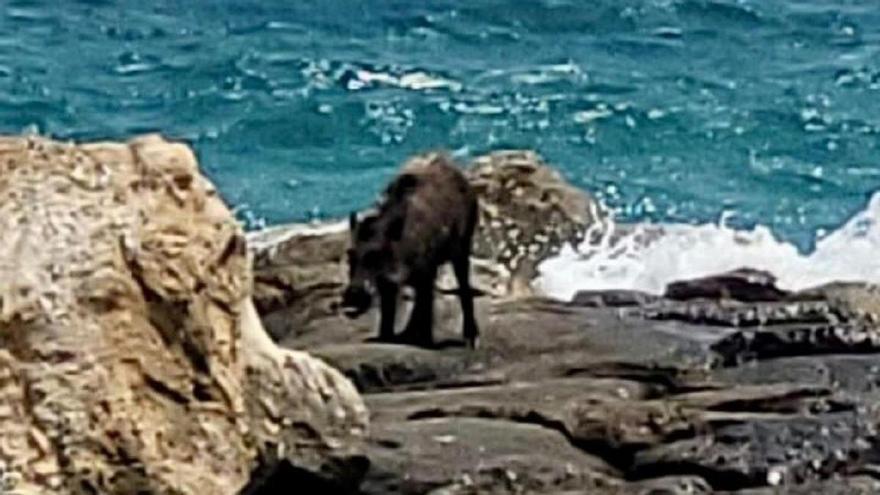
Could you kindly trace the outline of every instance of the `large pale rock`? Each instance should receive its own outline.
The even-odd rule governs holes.
[[[498,151],[476,159],[468,172],[469,179],[480,198],[480,226],[474,242],[474,254],[476,258],[488,261],[497,274],[492,291],[497,294],[520,296],[532,294],[530,283],[538,275],[537,266],[546,259],[556,254],[567,244],[577,248],[587,235],[599,236],[607,229],[606,217],[595,200],[586,193],[567,183],[558,172],[548,165],[535,152],[516,150]]]
[[[236,494],[248,485],[254,471],[266,472],[279,459],[317,473],[326,473],[355,452],[366,427],[366,411],[356,391],[343,376],[310,355],[278,349],[266,336],[251,303],[251,265],[242,232],[210,183],[200,175],[194,156],[188,147],[148,135],[125,144],[99,143],[76,146],[39,138],[0,138],[0,219],[4,242],[0,244],[0,470],[13,493],[192,494]]]

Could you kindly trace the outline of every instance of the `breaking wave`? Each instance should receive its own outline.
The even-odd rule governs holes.
[[[660,295],[672,281],[711,275],[743,267],[764,270],[776,275],[778,287],[789,290],[799,290],[832,282],[880,282],[880,191],[872,196],[866,207],[836,229],[817,241],[815,249],[808,253],[801,253],[795,245],[781,240],[768,227],[760,225],[748,230],[731,228],[723,219],[718,224],[615,224],[609,221],[602,236],[585,236],[595,241],[582,244],[576,251],[568,245],[556,256],[545,261],[539,267],[540,275],[534,283],[536,289],[545,295],[565,300],[582,290],[637,290]],[[327,222],[270,227],[250,232],[247,237],[252,248],[261,249],[278,244],[290,237],[305,234],[323,234],[342,231],[348,227],[345,221]]]
[[[598,243],[581,245],[577,251],[567,247],[557,256],[542,263],[536,288],[550,296],[569,300],[579,290],[629,289],[661,294],[668,283],[678,280],[709,275],[742,267],[749,267],[768,271],[776,275],[780,288],[797,290],[834,281],[849,281],[880,282],[880,193],[875,193],[865,208],[817,242],[814,250],[806,254],[799,252],[794,245],[777,238],[769,228],[760,225],[750,230],[739,230],[729,227],[723,219],[718,224],[647,224],[613,225]]]

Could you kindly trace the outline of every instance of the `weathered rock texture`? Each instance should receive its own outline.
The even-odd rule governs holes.
[[[794,294],[777,289],[770,274],[745,269],[670,285],[664,298],[631,291],[596,291],[577,294],[570,303],[537,298],[478,298],[477,308],[482,331],[481,349],[472,352],[462,348],[455,296],[438,297],[436,332],[440,345],[433,350],[365,342],[375,331],[371,315],[352,322],[325,311],[313,313],[283,343],[315,353],[345,372],[362,391],[371,413],[371,432],[366,451],[371,463],[361,494],[511,494],[880,493],[880,435],[877,430],[880,393],[880,336],[874,320],[877,289],[865,285],[836,284]]]
[[[532,293],[530,283],[537,275],[537,264],[557,253],[567,243],[576,249],[589,233],[595,235],[603,233],[606,218],[596,202],[584,192],[568,184],[557,171],[550,167],[533,151],[497,151],[476,159],[468,171],[469,178],[480,199],[480,227],[474,243],[474,256],[491,261],[500,269],[500,275],[492,285],[494,294],[528,295]]]
[[[344,371],[363,393],[372,417],[366,453],[371,463],[360,494],[513,494],[880,493],[880,407],[880,329],[880,290],[863,284],[833,284],[797,293],[780,290],[771,274],[745,268],[718,275],[670,284],[663,296],[627,291],[583,291],[567,302],[536,298],[527,288],[537,264],[562,246],[603,230],[604,221],[587,196],[578,196],[531,153],[505,152],[478,159],[468,173],[481,195],[483,209],[474,262],[475,285],[483,290],[476,307],[482,335],[479,351],[463,349],[457,299],[451,292],[436,298],[436,350],[366,342],[376,331],[375,311],[353,321],[338,315],[332,304],[345,281],[346,231],[297,233],[285,228],[256,234],[258,300],[264,322],[286,346],[310,351]]]
[[[0,249],[0,466],[7,491],[14,493],[191,494],[234,494],[244,489],[259,491],[252,473],[269,473],[281,459],[303,470],[319,474],[337,470],[357,454],[356,448],[367,424],[364,405],[349,381],[314,357],[277,348],[265,334],[250,302],[251,270],[242,233],[208,181],[199,174],[195,158],[187,147],[150,135],[125,144],[99,143],[76,146],[39,138],[0,138],[0,221],[4,233]]]
[[[575,246],[586,237],[602,234],[607,226],[597,202],[583,192],[568,184],[535,153],[526,151],[501,151],[476,159],[465,173],[479,195],[480,218],[474,241],[472,284],[478,291],[500,297],[522,297],[532,294],[530,284],[537,275],[538,264],[559,251],[566,243]],[[326,228],[313,232],[298,226],[277,228],[251,234],[249,238],[255,257],[255,302],[269,333],[278,340],[291,333],[309,333],[315,321],[333,316],[347,277],[345,254],[349,242],[347,230]],[[447,266],[437,282],[442,289],[453,290],[457,286]]]

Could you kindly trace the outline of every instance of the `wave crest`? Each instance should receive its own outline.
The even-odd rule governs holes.
[[[536,288],[552,297],[569,299],[579,290],[629,289],[661,294],[668,283],[678,280],[705,276],[743,267],[748,267],[769,271],[777,277],[779,287],[790,290],[798,290],[834,281],[880,282],[880,194],[875,192],[866,207],[838,228],[817,242],[813,252],[803,254],[792,244],[779,240],[769,228],[760,225],[750,230],[733,229],[724,223],[695,225],[679,224],[632,224],[613,225],[598,242],[581,245],[577,251],[567,247],[557,256],[542,262]]]

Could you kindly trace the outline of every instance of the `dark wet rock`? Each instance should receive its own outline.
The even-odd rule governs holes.
[[[699,474],[716,489],[721,490],[783,484],[798,484],[813,480],[826,478],[845,469],[846,465],[858,462],[873,446],[869,440],[875,436],[873,428],[855,412],[840,412],[820,415],[781,416],[755,413],[717,416],[706,423],[706,434],[652,447],[636,453],[630,472],[633,477],[653,477],[661,473],[670,474],[680,473]]]
[[[666,476],[647,480],[640,482],[630,482],[626,488],[626,493],[630,493],[640,495],[693,495],[714,493],[710,485],[703,479],[697,476],[689,475],[683,476]]]
[[[467,352],[463,347],[459,352],[437,352],[422,348],[375,343],[377,344],[343,344],[311,349],[314,354],[321,357],[332,365],[344,371],[360,390],[365,392],[416,389],[427,384],[432,388],[444,388],[498,382],[499,378],[481,374],[479,365],[469,367]]]
[[[880,353],[880,333],[875,326],[867,323],[854,322],[840,325],[791,325],[776,327],[738,330],[713,344],[712,349],[719,355],[721,364],[725,366],[736,365],[752,359],[766,359],[790,356],[841,353]]]
[[[755,303],[723,302],[708,300],[698,300],[683,302],[666,302],[641,309],[640,314],[647,318],[655,320],[675,320],[700,325],[709,325],[727,327],[759,327],[784,324],[835,323],[841,320],[839,313],[827,300]]]
[[[644,306],[661,300],[661,298],[644,292],[625,290],[609,290],[607,291],[580,291],[575,294],[571,301],[571,305],[575,306],[592,307],[623,307]]]
[[[291,333],[297,331],[311,321],[338,314],[338,302],[346,282],[345,257],[348,240],[348,232],[344,230],[311,231],[302,227],[274,229],[249,235],[248,242],[254,257],[254,301],[266,329],[276,341]]]
[[[641,402],[648,394],[648,388],[632,382],[610,379],[585,382],[581,379],[558,379],[532,383],[517,382],[488,386],[371,396],[369,405],[375,417],[382,423],[411,421],[433,418],[467,417],[492,419],[538,425],[562,434],[576,444],[589,444],[608,452],[613,448],[647,443],[652,438],[664,435],[663,431],[672,432],[686,423],[670,420],[680,412],[666,409],[666,404]],[[651,432],[641,427],[649,422],[655,426]],[[611,417],[614,424],[608,424]]]
[[[664,297],[675,300],[705,299],[722,300],[733,300],[746,302],[765,301],[780,301],[787,297],[789,293],[776,287],[776,280],[774,276],[767,272],[746,268],[742,268],[721,274],[689,280],[670,283],[666,289]]]
[[[718,380],[725,383],[742,385],[749,384],[770,384],[782,381],[809,383],[817,387],[821,387],[853,393],[867,400],[877,396],[880,389],[880,363],[876,354],[831,354],[819,355],[815,354],[746,362],[742,365],[715,370],[712,375]]]
[[[765,385],[742,385],[734,387],[730,386],[685,393],[668,398],[671,402],[686,408],[709,412],[724,412],[735,413],[741,411],[764,413],[792,414],[834,410],[853,409],[845,404],[831,402],[834,393],[827,388],[795,383],[774,383]]]
[[[856,475],[852,476],[835,476],[829,479],[813,481],[800,484],[795,484],[767,487],[763,487],[737,491],[741,495],[812,495],[816,494],[829,495],[866,495],[880,493],[880,481],[876,477],[865,475]]]
[[[373,462],[372,473],[362,488],[364,494],[487,493],[556,493],[561,490],[608,486],[608,477],[616,472],[601,459],[583,452],[569,444],[559,432],[531,424],[480,418],[454,418],[431,418],[395,423],[383,423],[374,428],[369,453]]]
[[[489,324],[485,332],[493,337],[485,339],[483,351],[495,360],[494,369],[504,370],[512,377],[532,379],[565,376],[619,363],[645,364],[654,369],[665,368],[679,372],[698,371],[714,358],[704,343],[718,338],[714,328],[707,332],[698,327],[664,322],[647,322],[641,319],[624,317],[614,308],[598,309],[574,307],[561,302],[539,299],[492,303],[488,316]]]
[[[601,487],[608,485],[606,478],[619,475],[615,466],[619,456],[614,450],[628,451],[627,446],[634,443],[641,444],[659,435],[647,432],[643,425],[648,424],[671,430],[684,423],[664,420],[670,416],[662,413],[663,405],[659,404],[633,411],[634,400],[647,394],[647,388],[631,382],[616,380],[598,380],[587,382],[575,379],[561,379],[535,383],[516,383],[459,389],[415,392],[369,396],[375,424],[407,424],[419,431],[426,421],[438,421],[446,424],[478,420],[483,422],[485,432],[491,427],[492,435],[461,435],[461,442],[476,442],[483,447],[480,464],[496,466],[500,464],[517,474],[517,479],[527,479],[541,473],[552,474],[553,482],[528,487],[538,493],[555,493],[564,487],[587,488],[599,479]],[[499,442],[505,443],[518,430],[531,431],[555,440],[564,447],[563,453],[575,448],[581,461],[558,462],[551,456],[553,469],[523,470],[523,465],[511,464],[512,456],[496,449]],[[546,460],[532,464],[537,467],[546,465],[549,449],[538,446],[526,447],[530,455],[536,455]],[[465,465],[459,468],[457,476],[473,476]],[[615,428],[606,428],[610,418],[615,418]],[[515,491],[501,491],[498,493],[519,493]]]

